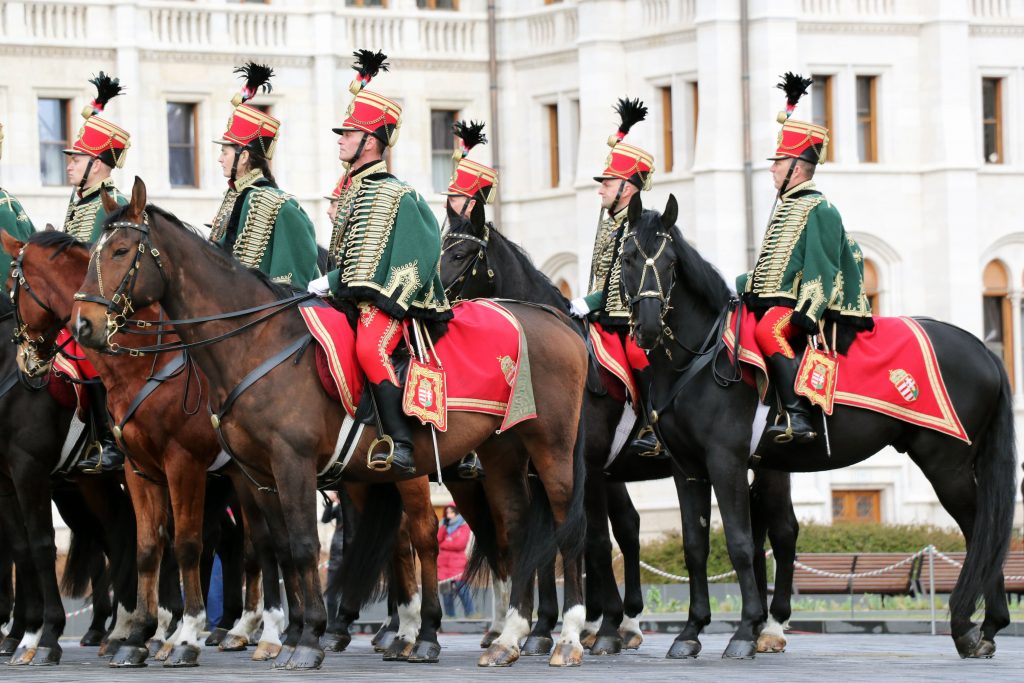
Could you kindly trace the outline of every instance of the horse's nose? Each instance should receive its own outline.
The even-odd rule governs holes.
[[[91,323],[87,318],[83,318],[79,311],[75,324],[75,335],[76,339],[81,340],[90,336],[91,332]]]

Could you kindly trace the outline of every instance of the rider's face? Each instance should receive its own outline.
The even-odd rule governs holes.
[[[475,200],[461,195],[453,195],[448,198],[449,206],[454,213],[463,216],[468,216],[475,206]]]
[[[222,145],[218,161],[222,169],[223,176],[230,178],[232,166],[234,162],[236,152],[234,147],[230,145]]]
[[[333,226],[337,214],[338,208],[338,199],[332,199],[329,203],[328,208],[326,212]]]
[[[619,196],[618,209],[627,206],[631,197],[636,192],[636,188],[632,183],[623,181],[617,178],[610,178],[602,181],[599,187],[598,193],[601,199],[601,204],[602,208],[612,213],[616,212],[612,205],[615,201],[616,196],[619,195],[621,186],[621,195]]]
[[[355,161],[355,157],[361,141],[365,133],[358,130],[347,130],[342,132],[338,139],[339,151],[339,159],[344,162],[351,162]],[[368,138],[366,145],[364,145],[364,151],[372,144]]]

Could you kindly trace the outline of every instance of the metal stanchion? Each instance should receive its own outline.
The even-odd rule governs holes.
[[[930,608],[931,614],[931,635],[936,635],[936,617],[935,594],[934,561],[934,557],[935,547],[930,544],[927,549],[928,553],[929,583]]]

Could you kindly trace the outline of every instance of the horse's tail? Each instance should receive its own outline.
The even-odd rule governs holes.
[[[1013,398],[1007,374],[1000,359],[989,352],[999,374],[1000,387],[998,403],[987,429],[980,433],[974,465],[974,474],[977,485],[975,518],[971,542],[956,590],[951,597],[950,608],[953,624],[967,624],[986,588],[1001,575],[1011,538],[1016,490],[1016,464]]]
[[[366,506],[360,515],[355,534],[350,547],[346,549],[340,572],[336,573],[334,580],[327,588],[327,592],[339,592],[347,604],[358,604],[362,607],[377,601],[385,595],[387,587],[382,578],[392,559],[403,511],[402,501],[396,485],[390,484],[371,484],[366,499]]]
[[[71,532],[69,548],[60,585],[61,593],[67,597],[79,598],[84,596],[91,583],[92,565],[95,554],[102,553],[102,548],[95,535],[91,533],[87,524],[86,528]]]

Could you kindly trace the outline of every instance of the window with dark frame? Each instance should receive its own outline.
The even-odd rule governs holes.
[[[858,144],[858,160],[863,163],[873,163],[878,161],[877,142],[877,76],[856,76],[856,95]]]
[[[699,117],[699,83],[695,81],[690,83],[692,114],[692,142],[695,150],[696,143]]]
[[[442,10],[458,10],[458,0],[417,0],[417,6],[419,9]]]
[[[458,111],[450,110],[431,110],[431,147],[432,181],[434,191],[440,193],[446,192],[452,175],[452,152],[455,140],[452,129],[458,115]]]
[[[167,102],[168,155],[170,187],[198,187],[198,157],[196,147],[197,107],[194,103]]]
[[[674,166],[674,138],[673,121],[672,90],[671,86],[660,87],[662,111],[662,141],[663,145],[662,154],[662,163],[664,172],[668,173],[672,171]]]
[[[829,75],[812,75],[812,83],[811,90],[813,115],[812,122],[827,129],[829,133],[829,142],[826,149],[825,160],[829,162],[834,161],[833,110],[833,77]]]
[[[1002,358],[1010,380],[1011,388],[1015,385],[1013,324],[1012,311],[1012,304],[1009,294],[1009,276],[1006,268],[1000,261],[994,260],[988,263],[983,272],[983,342],[993,353]]]
[[[70,99],[38,98],[38,115],[40,162],[40,176],[42,185],[57,186],[66,184],[65,161],[63,150],[71,146],[70,117]]]
[[[345,0],[346,6],[353,7],[364,7],[387,8],[387,0]]]
[[[982,78],[983,139],[985,164],[1004,164],[1003,150],[1002,111],[1002,78]]]
[[[550,104],[545,106],[547,117],[549,140],[549,169],[550,187],[559,187],[560,183],[560,158],[559,141],[558,118],[558,108],[557,104]]]

